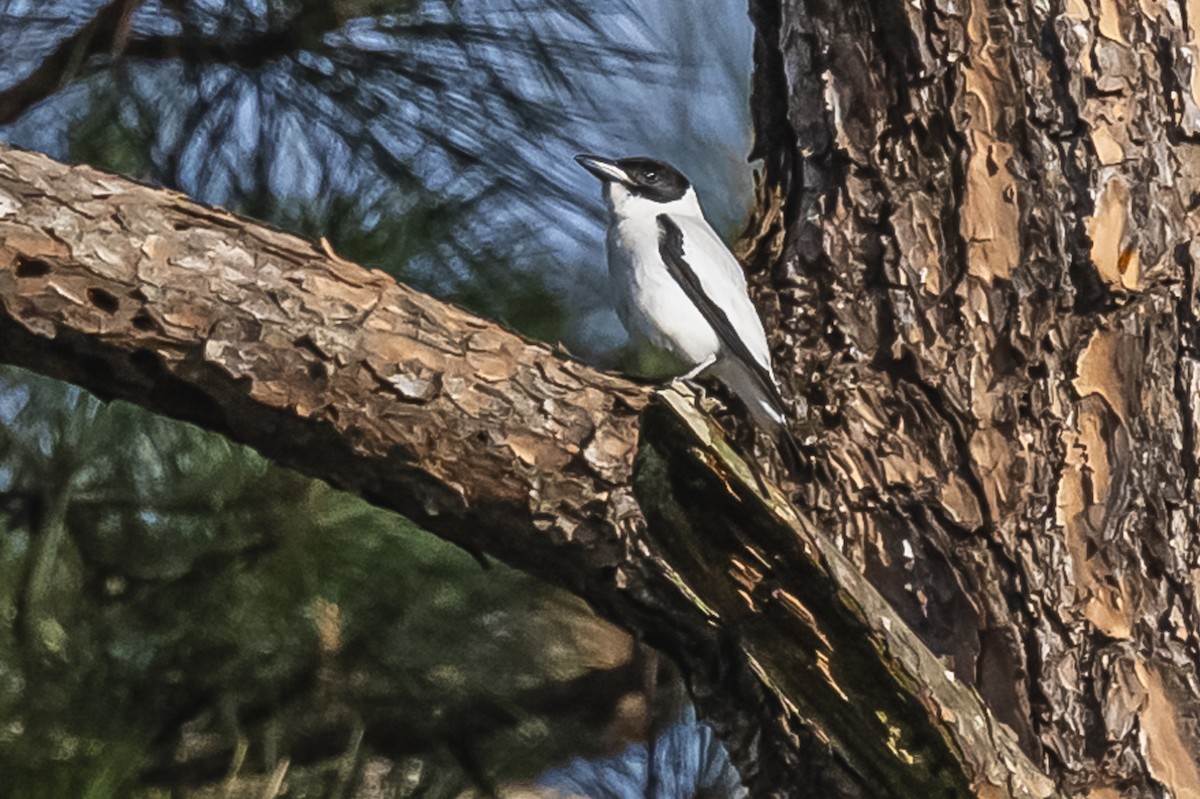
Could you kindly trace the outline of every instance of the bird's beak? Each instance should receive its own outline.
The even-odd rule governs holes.
[[[627,184],[629,178],[626,172],[616,165],[615,161],[592,155],[582,154],[575,156],[575,160],[583,167],[604,182],[615,181]]]

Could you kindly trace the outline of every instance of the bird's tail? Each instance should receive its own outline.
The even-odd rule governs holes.
[[[791,478],[798,479],[804,463],[804,457],[799,444],[790,431],[787,425],[787,418],[779,405],[766,396],[760,396],[746,405],[751,416],[762,431],[768,433],[773,438],[784,467]]]
[[[728,362],[723,359],[717,363],[716,377],[730,387],[744,403],[751,417],[762,432],[769,434],[774,438],[782,462],[790,477],[798,481],[804,462],[804,458],[798,443],[788,429],[783,400],[772,378],[761,375],[739,361]]]
[[[775,442],[785,469],[790,477],[794,480],[798,479],[804,464],[803,454],[798,443],[786,425],[781,423],[776,434]]]

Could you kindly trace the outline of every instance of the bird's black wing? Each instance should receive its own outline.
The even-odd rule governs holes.
[[[684,251],[684,241],[681,229],[667,214],[659,214],[657,218],[659,253],[669,272],[717,334],[722,344],[748,367],[759,383],[765,395],[781,415],[785,414],[784,401],[768,369],[755,358],[734,327],[725,311],[712,301],[705,292],[699,278],[686,259]]]

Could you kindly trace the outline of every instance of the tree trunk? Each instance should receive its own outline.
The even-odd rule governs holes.
[[[1200,193],[1200,8],[1193,4],[1099,0],[925,2],[754,0],[751,11],[758,30],[753,108],[764,177],[747,247],[762,305],[773,309],[777,356],[790,365],[796,395],[807,409],[815,465],[797,499],[962,682],[973,686],[1068,795],[1200,797],[1200,683],[1197,668],[1200,622],[1196,415],[1198,399],[1195,211]]]

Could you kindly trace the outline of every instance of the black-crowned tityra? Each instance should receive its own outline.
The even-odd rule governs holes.
[[[603,182],[603,193],[611,214],[607,234],[609,274],[617,290],[617,313],[631,337],[669,353],[689,370],[675,379],[684,380],[710,373],[741,399],[758,425],[775,436],[781,455],[793,471],[798,458],[798,449],[786,427],[784,403],[773,373],[764,328],[748,296],[744,272],[733,255],[705,219],[694,189],[684,175],[665,162],[643,157],[610,159],[580,154],[575,160]]]

